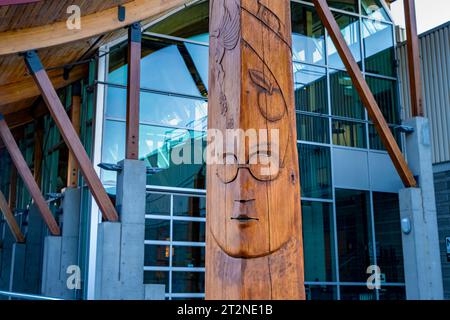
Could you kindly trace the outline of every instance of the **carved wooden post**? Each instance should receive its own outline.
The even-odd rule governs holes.
[[[209,128],[222,132],[225,146],[222,150],[218,143],[212,152],[217,158],[215,162],[209,159],[208,168],[208,202],[206,272],[206,299],[305,299],[299,175],[296,133],[291,45],[290,0],[215,0],[210,3],[211,30],[210,45]],[[247,138],[239,140],[244,144],[233,147],[233,139],[229,130],[240,129],[248,134]],[[256,130],[256,140],[248,130]]]

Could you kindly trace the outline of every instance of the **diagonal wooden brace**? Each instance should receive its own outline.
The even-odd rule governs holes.
[[[98,177],[90,160],[65,110],[36,52],[34,51],[28,51],[24,56],[26,64],[39,89],[44,100],[60,132],[72,155],[76,160],[89,188],[101,211],[105,219],[112,222],[118,221],[119,217],[115,208],[111,200],[108,196],[103,185]]]
[[[45,200],[22,154],[3,116],[0,113],[0,136],[9,152],[11,158],[17,170],[42,216],[52,235],[60,235],[60,229]]]
[[[313,0],[319,16],[328,31],[331,38],[343,62],[362,101],[368,112],[370,118],[373,122],[378,133],[384,145],[388,151],[390,157],[397,171],[405,186],[409,188],[417,186],[417,183],[387,123],[361,71],[348,46],[332,13],[327,4],[326,0]]]
[[[20,229],[8,204],[3,193],[0,190],[0,211],[3,212],[6,221],[17,243],[23,243],[25,242],[25,238]]]

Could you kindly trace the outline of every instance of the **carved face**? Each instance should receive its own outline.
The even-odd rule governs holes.
[[[295,185],[297,178],[294,171],[284,166],[287,160],[288,164],[291,158],[289,145],[292,141],[287,105],[284,95],[274,75],[255,53],[249,44],[244,44],[244,52],[254,63],[244,65],[243,76],[244,84],[246,89],[240,104],[239,113],[234,115],[232,121],[236,127],[245,131],[249,129],[261,129],[268,130],[268,136],[258,136],[258,141],[247,139],[245,145],[245,151],[241,154],[237,148],[227,148],[223,153],[222,157],[224,164],[216,164],[210,168],[213,187],[218,189],[216,194],[225,196],[217,201],[226,204],[224,210],[211,210],[210,215],[219,214],[223,217],[217,217],[222,223],[213,223],[211,232],[219,245],[229,256],[247,258],[264,256],[277,250],[291,238],[294,221],[294,212],[287,203],[290,196],[295,193]],[[219,128],[227,128],[228,120],[223,116],[219,122]],[[232,145],[232,141],[225,134],[226,145]],[[271,130],[278,134],[278,141],[274,138]],[[285,190],[286,194],[282,194],[278,190]]]

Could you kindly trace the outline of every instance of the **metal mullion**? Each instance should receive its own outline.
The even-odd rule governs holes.
[[[173,252],[173,247],[172,245],[173,239],[173,195],[172,193],[170,196],[171,201],[170,202],[170,218],[171,216],[170,223],[170,238],[169,257],[169,299],[172,300],[172,278],[173,258],[172,256]]]

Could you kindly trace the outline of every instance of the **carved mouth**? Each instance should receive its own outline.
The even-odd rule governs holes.
[[[248,215],[242,214],[237,217],[232,217],[231,220],[235,220],[240,222],[244,222],[259,221],[259,219],[257,218],[249,217]]]

